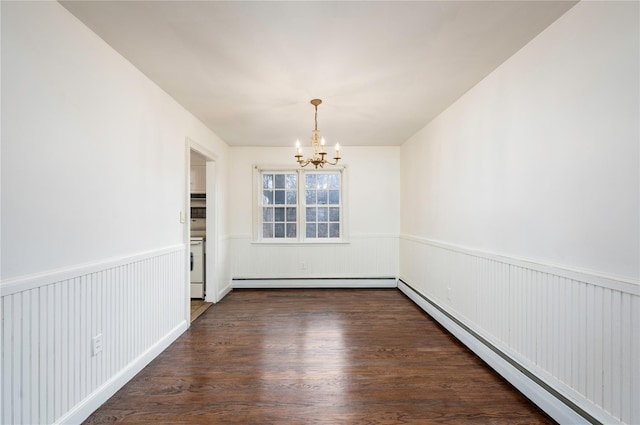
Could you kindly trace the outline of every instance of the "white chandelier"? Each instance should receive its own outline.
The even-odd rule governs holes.
[[[317,107],[322,103],[322,99],[313,99],[309,102],[315,107],[315,128],[312,132],[312,136],[310,138],[310,142],[313,149],[313,156],[303,160],[301,151],[300,142],[296,140],[296,153],[295,157],[298,163],[302,168],[309,164],[313,164],[317,170],[318,167],[322,168],[327,164],[332,165],[336,165],[340,159],[339,152],[339,146],[336,142],[334,162],[328,161],[325,158],[326,154],[325,149],[325,139],[320,137],[317,122]]]

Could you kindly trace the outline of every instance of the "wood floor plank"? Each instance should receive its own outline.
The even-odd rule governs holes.
[[[189,330],[84,422],[88,424],[118,423],[227,424],[548,424],[555,423],[396,289],[288,289],[284,290],[235,290],[201,316]]]
[[[190,302],[191,313],[190,314],[190,322],[192,323],[200,316],[209,308],[214,304],[203,300],[196,299],[192,299]]]

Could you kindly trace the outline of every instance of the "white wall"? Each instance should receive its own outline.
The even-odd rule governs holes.
[[[638,18],[634,11],[636,3],[608,2],[587,2],[579,5],[499,68],[405,144],[402,151],[403,212],[401,232],[494,252],[539,260],[634,279],[640,278],[639,224],[640,208],[638,101]]]
[[[310,244],[277,245],[252,243],[252,225],[253,191],[252,186],[253,164],[295,166],[294,147],[288,148],[232,148],[229,179],[232,189],[229,199],[229,208],[233,213],[229,215],[232,277],[253,278],[298,277],[395,277],[397,273],[397,245],[399,229],[399,147],[343,147],[340,152],[346,166],[347,220],[349,242],[345,244],[314,245]],[[305,262],[305,271],[299,267],[301,262]]]
[[[640,423],[639,390],[640,257],[639,30],[637,2],[580,2],[402,146],[400,277],[605,422]]]
[[[186,224],[180,223],[180,211],[187,211],[187,137],[216,155],[219,236],[225,234],[226,177],[228,146],[56,2],[2,2],[2,276],[2,320],[3,330],[2,423],[31,423],[80,420],[146,362],[188,327]],[[103,333],[104,352],[92,358],[89,348],[92,336]],[[225,244],[218,249],[218,262],[228,264]],[[222,286],[229,281],[228,269],[222,267],[218,279]]]
[[[2,206],[3,254],[2,280],[147,250],[183,242],[184,227],[179,221],[179,211],[185,211],[185,136],[209,147],[224,160],[228,147],[160,89],[57,4],[30,3],[26,4],[7,3],[3,5],[2,144]],[[33,16],[43,16],[41,23]]]

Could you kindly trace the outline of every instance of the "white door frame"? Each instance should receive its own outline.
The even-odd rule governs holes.
[[[185,145],[186,149],[186,191],[185,201],[186,209],[186,225],[184,235],[184,243],[186,247],[190,247],[190,227],[191,221],[190,210],[191,150],[195,151],[206,159],[206,194],[207,198],[206,215],[206,240],[205,275],[206,301],[217,303],[219,299],[218,276],[218,227],[219,205],[217,185],[217,174],[218,156],[206,148],[187,137]],[[186,297],[186,315],[187,323],[190,323],[190,272],[187,266],[186,285],[185,289]],[[186,249],[185,264],[190,264],[190,249]]]

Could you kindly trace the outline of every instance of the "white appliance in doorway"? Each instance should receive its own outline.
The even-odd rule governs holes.
[[[205,239],[202,237],[192,237],[190,241],[191,258],[190,287],[191,298],[205,299],[205,252],[206,252],[205,245]]]

